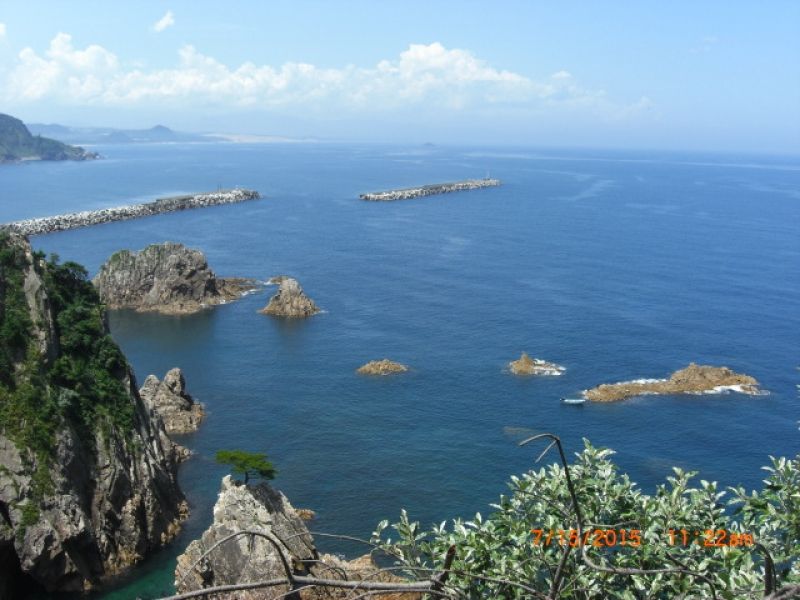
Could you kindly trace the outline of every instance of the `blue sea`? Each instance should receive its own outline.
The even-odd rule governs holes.
[[[517,441],[540,431],[560,434],[569,453],[581,450],[584,438],[617,451],[616,461],[649,492],[678,465],[724,485],[759,486],[770,455],[795,456],[800,450],[800,370],[800,157],[784,157],[557,149],[319,144],[174,144],[97,147],[105,159],[86,163],[46,163],[0,166],[0,222],[122,204],[237,185],[261,191],[263,200],[111,224],[35,237],[34,247],[86,265],[92,275],[114,251],[170,240],[203,250],[217,274],[265,279],[280,274],[294,275],[325,312],[307,320],[287,322],[259,314],[275,287],[194,316],[173,317],[122,312],[111,313],[110,330],[130,360],[139,381],[177,366],[184,370],[190,392],[207,406],[208,416],[197,433],[179,439],[197,454],[181,467],[180,482],[193,509],[189,522],[172,546],[149,559],[103,598],[151,598],[171,593],[175,556],[208,526],[224,469],[212,461],[217,449],[238,448],[267,453],[280,471],[275,483],[295,505],[317,511],[312,530],[367,537],[381,519],[396,520],[402,507],[425,525],[450,518],[490,512],[510,475],[530,469],[539,449],[517,447]],[[611,404],[563,405],[558,399],[604,382],[666,376],[691,362],[728,366],[757,377],[769,396],[648,396]],[[502,187],[393,203],[359,202],[362,192],[488,175],[504,180]],[[504,367],[523,351],[567,367],[562,377],[516,379]],[[378,379],[356,376],[356,367],[383,356],[411,365],[406,375]],[[355,554],[362,549],[320,539],[322,550]]]

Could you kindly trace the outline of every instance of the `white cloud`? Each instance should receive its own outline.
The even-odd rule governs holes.
[[[1,22],[0,23],[0,39],[4,38],[6,35],[6,24]]]
[[[466,49],[447,49],[440,43],[412,44],[395,58],[382,60],[373,66],[362,67],[350,65],[339,68],[321,68],[309,63],[289,62],[279,66],[261,65],[247,62],[231,67],[187,45],[179,50],[177,64],[172,68],[148,70],[145,66],[123,64],[115,54],[95,44],[79,50],[73,47],[71,36],[59,32],[43,55],[27,47],[19,53],[18,62],[4,82],[0,81],[0,98],[10,103],[43,99],[73,105],[140,106],[173,104],[177,106],[215,105],[230,108],[242,107],[257,108],[283,107],[288,111],[343,111],[378,112],[419,107],[458,110],[506,105],[515,109],[560,107],[618,115],[624,108],[611,103],[602,90],[586,90],[567,72],[561,71],[540,82],[518,73],[493,67]]]
[[[156,32],[161,32],[175,24],[174,13],[170,10],[168,10],[161,19],[156,22],[153,26],[153,30]]]

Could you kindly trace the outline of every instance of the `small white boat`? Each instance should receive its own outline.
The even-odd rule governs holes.
[[[563,398],[562,396],[561,401],[566,404],[574,404],[578,405],[583,404],[586,402],[586,398]]]

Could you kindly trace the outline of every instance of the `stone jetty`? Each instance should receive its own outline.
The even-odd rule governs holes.
[[[456,182],[425,185],[420,187],[402,189],[360,194],[359,198],[366,201],[390,201],[411,199],[421,197],[483,188],[501,186],[501,181],[497,179],[486,178],[482,179],[472,179]]]
[[[258,191],[235,189],[165,198],[150,202],[90,211],[85,211],[55,216],[23,220],[0,225],[0,230],[8,230],[25,235],[36,235],[106,223],[155,215],[169,212],[241,202],[260,198]]]

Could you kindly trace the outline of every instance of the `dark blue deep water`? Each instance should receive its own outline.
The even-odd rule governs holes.
[[[769,455],[795,455],[800,449],[800,371],[800,159],[775,157],[522,149],[420,148],[382,146],[189,144],[101,147],[105,161],[0,166],[0,222],[238,185],[260,190],[265,200],[118,223],[33,238],[33,246],[85,264],[92,274],[113,251],[172,239],[203,250],[218,275],[262,278],[285,273],[295,276],[326,313],[302,322],[283,322],[257,313],[274,288],[192,317],[165,317],[124,312],[111,315],[111,329],[141,380],[179,365],[184,370],[190,392],[207,405],[209,415],[198,433],[182,439],[197,455],[182,467],[180,478],[193,512],[179,540],[135,570],[130,581],[107,598],[151,597],[170,592],[175,556],[208,525],[223,469],[212,462],[217,448],[239,448],[267,452],[280,470],[276,483],[296,505],[317,511],[316,530],[368,537],[377,521],[396,518],[403,507],[425,524],[487,508],[504,490],[508,476],[529,469],[537,451],[515,447],[530,432],[550,431],[561,435],[569,452],[581,449],[581,438],[616,449],[618,463],[649,491],[669,473],[671,464],[700,471],[703,478],[758,487]],[[771,396],[646,397],[609,405],[564,406],[558,400],[600,383],[642,377],[663,377],[692,361],[726,365],[759,378]],[[501,188],[394,203],[365,203],[356,199],[360,192],[486,175],[502,178]],[[504,372],[504,365],[523,351],[567,366],[562,378],[517,379]],[[412,366],[410,374],[377,380],[357,376],[353,371],[367,360],[386,356]],[[348,552],[357,550],[321,541],[323,549]]]

